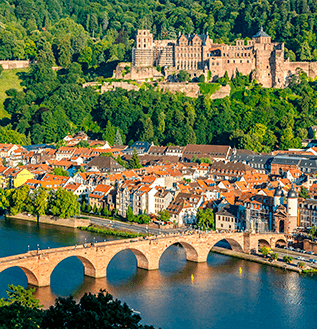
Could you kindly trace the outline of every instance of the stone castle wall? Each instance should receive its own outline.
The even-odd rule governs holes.
[[[200,89],[198,83],[173,83],[159,82],[154,84],[157,85],[157,89],[162,90],[165,92],[180,93],[185,93],[187,97],[192,97],[197,98],[201,94]],[[107,92],[113,90],[117,88],[122,88],[128,90],[128,91],[133,90],[138,91],[143,82],[141,81],[138,83],[130,83],[126,81],[121,81],[117,82],[107,82],[102,85],[101,89],[101,93]],[[226,86],[220,86],[220,89],[211,95],[211,99],[216,99],[223,98],[230,95],[230,86],[228,85]],[[154,85],[151,81],[147,83]]]
[[[26,60],[8,60],[4,61],[0,61],[0,65],[2,65],[3,69],[7,70],[10,69],[15,69],[28,68],[30,65],[30,61]]]

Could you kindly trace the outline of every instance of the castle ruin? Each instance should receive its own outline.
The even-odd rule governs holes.
[[[264,32],[262,28],[259,32],[253,36],[251,40],[236,40],[235,45],[219,44],[214,43],[209,37],[208,33],[203,35],[193,34],[188,35],[180,34],[176,40],[153,40],[153,36],[149,30],[138,30],[136,37],[136,46],[133,50],[132,55],[132,64],[127,74],[123,74],[125,63],[120,64],[114,74],[115,78],[125,78],[139,80],[149,78],[157,78],[162,76],[159,71],[159,67],[164,68],[164,75],[166,79],[176,74],[181,70],[186,70],[190,75],[192,79],[198,77],[202,74],[207,77],[207,71],[211,72],[212,80],[215,81],[227,72],[230,78],[234,77],[237,71],[245,75],[249,74],[266,88],[274,87],[277,88],[284,88],[289,84],[291,76],[295,74],[298,68],[302,69],[310,78],[315,78],[317,74],[317,62],[292,62],[284,59],[284,43],[272,42],[271,37]]]

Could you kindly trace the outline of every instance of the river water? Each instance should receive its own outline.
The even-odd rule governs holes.
[[[222,255],[210,253],[207,262],[198,264],[186,261],[184,249],[178,246],[172,246],[164,252],[160,262],[160,269],[156,271],[147,271],[136,268],[136,259],[131,251],[122,251],[113,258],[108,267],[107,278],[96,279],[84,277],[82,264],[76,257],[67,258],[57,266],[51,277],[51,287],[37,288],[36,297],[47,307],[52,304],[57,296],[67,296],[71,294],[78,299],[86,292],[96,293],[101,289],[107,289],[114,297],[126,302],[132,308],[141,313],[142,322],[163,329],[187,329],[210,328],[214,329],[239,328],[297,328],[315,325],[317,306],[317,276],[302,276],[293,272],[288,272],[268,266],[237,259]],[[46,225],[39,225],[17,220],[8,220],[0,219],[0,257],[26,252],[28,248],[32,249],[65,246],[88,242],[104,240],[104,236],[69,228]],[[27,279],[20,268],[11,268],[0,273],[0,297],[5,297],[8,284],[27,286]],[[238,273],[241,266],[243,273]],[[193,273],[194,280],[190,281]]]

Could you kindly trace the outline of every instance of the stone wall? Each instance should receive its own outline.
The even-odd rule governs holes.
[[[162,90],[164,92],[170,92],[174,93],[178,92],[187,94],[185,96],[197,98],[201,94],[200,89],[198,83],[172,83],[160,82],[158,83],[148,82],[149,84],[156,85],[158,90]],[[127,81],[121,81],[117,82],[116,81],[112,82],[107,82],[102,85],[101,89],[101,93],[113,90],[117,88],[122,88],[128,90],[128,91],[133,90],[138,91],[143,82],[141,81],[130,83]],[[229,85],[225,86],[221,86],[219,90],[215,92],[211,95],[211,99],[216,99],[223,98],[230,95],[230,90],[231,90]]]
[[[156,67],[151,66],[145,67],[133,67],[132,68],[131,63],[119,63],[116,69],[113,73],[113,78],[115,79],[136,80],[140,80],[145,81],[145,79],[151,80],[150,79],[156,80],[159,79],[163,77],[162,73],[157,70]]]
[[[3,69],[7,70],[8,69],[15,69],[28,68],[30,65],[30,61],[26,60],[8,60],[4,61],[0,61],[0,65],[2,65]]]
[[[90,220],[77,218],[73,218],[63,219],[53,216],[40,216],[39,222],[47,224],[63,226],[77,228],[75,227],[82,226],[86,226],[90,225]],[[13,218],[30,221],[35,222],[37,222],[37,218],[34,216],[23,213],[22,213],[15,216],[7,216],[7,218]]]
[[[307,239],[305,239],[303,243],[303,248],[306,252],[311,251],[313,251],[316,255],[317,253],[317,243],[315,242],[313,242]]]

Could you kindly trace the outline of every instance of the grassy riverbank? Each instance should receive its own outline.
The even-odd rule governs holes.
[[[145,234],[140,234],[123,231],[119,230],[107,229],[106,228],[95,225],[91,225],[87,227],[79,226],[78,229],[95,233],[99,233],[102,234],[115,236],[120,237],[129,238],[133,238],[143,236],[145,236]]]

